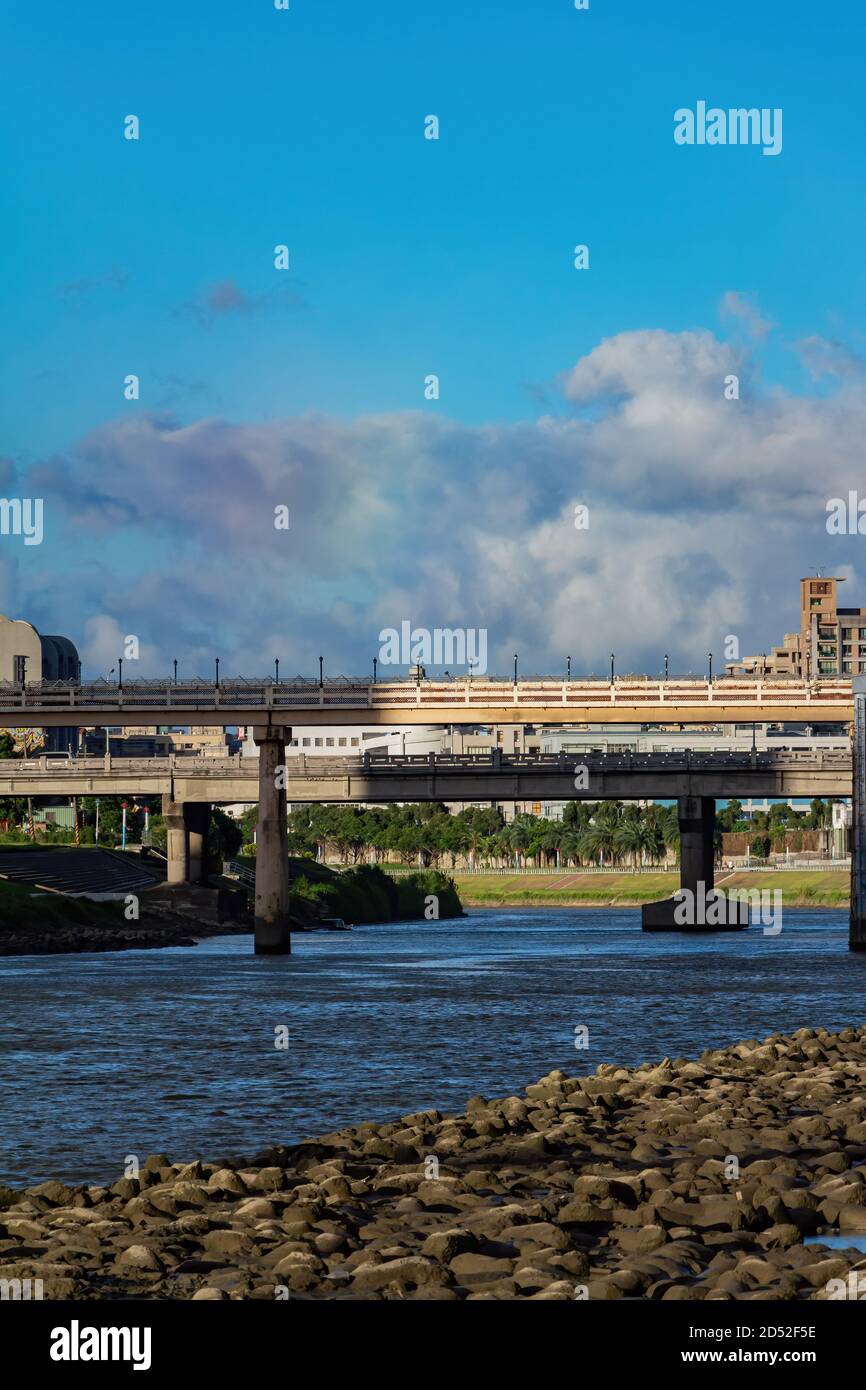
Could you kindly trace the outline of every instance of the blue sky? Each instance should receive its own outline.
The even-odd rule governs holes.
[[[643,333],[663,333],[680,348],[712,335],[712,372],[741,359],[751,496],[740,498],[753,559],[708,532],[694,555],[659,557],[677,575],[666,601],[683,663],[731,630],[760,650],[795,622],[796,579],[821,562],[856,581],[859,541],[825,536],[823,493],[804,511],[806,475],[848,431],[858,443],[863,312],[862,11],[855,6],[737,0],[724,6],[596,0],[582,13],[567,0],[414,3],[293,0],[287,13],[264,1],[71,6],[50,1],[5,17],[1,134],[0,402],[6,491],[38,481],[46,501],[46,543],[37,552],[2,538],[0,607],[72,636],[99,664],[118,631],[138,633],[158,670],[181,650],[202,665],[210,649],[263,670],[273,656],[304,669],[322,646],[337,669],[367,669],[380,625],[486,623],[493,650],[519,643],[544,668],[567,640],[567,608],[545,628],[538,618],[571,581],[568,553],[551,575],[545,528],[589,495],[621,519],[622,534],[658,552],[658,522],[676,513],[690,537],[744,484],[735,466],[724,472],[724,426],[696,431],[693,474],[718,470],[701,498],[679,440],[667,479],[634,434],[656,408],[642,396]],[[783,153],[674,145],[673,111],[697,103],[783,108]],[[607,648],[614,566],[599,554],[576,557],[573,608]],[[621,562],[616,591],[628,664],[646,667],[664,632],[641,620],[636,588],[653,587],[648,559],[638,578]],[[293,506],[293,547],[273,554],[233,512],[283,500]],[[607,340],[621,343],[621,361],[569,396],[562,381]],[[595,424],[594,438],[548,456],[547,422]],[[551,590],[528,605],[519,554],[534,556]],[[610,459],[634,448],[634,472],[612,493]],[[669,404],[687,376],[665,383],[665,353],[652,387]],[[423,119],[433,112],[442,122],[439,142],[423,140]],[[273,245],[289,244],[291,271],[273,270]],[[123,401],[123,378],[141,375],[141,401]],[[590,271],[573,270],[572,247],[590,245]],[[123,140],[123,118],[140,116],[141,140]],[[441,400],[424,401],[426,374],[440,375]],[[576,659],[597,665],[591,642],[574,639]],[[816,376],[815,349],[844,367]],[[371,416],[388,438],[373,445],[362,422]],[[196,441],[201,429],[213,441],[214,471]],[[362,455],[364,487],[342,471]],[[827,479],[845,487],[845,453]],[[498,591],[481,580],[504,566]]]

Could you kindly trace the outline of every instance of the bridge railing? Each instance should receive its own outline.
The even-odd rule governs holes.
[[[843,748],[815,748],[736,750],[629,751],[570,753],[504,753],[498,750],[469,754],[420,754],[392,755],[369,752],[342,756],[300,754],[285,758],[286,775],[316,780],[350,776],[427,775],[445,776],[478,773],[557,773],[570,775],[582,767],[600,772],[676,772],[821,769],[847,771],[851,766],[851,750]],[[176,755],[128,758],[113,756],[56,758],[43,755],[0,762],[0,778],[48,777],[53,781],[73,780],[107,773],[118,778],[164,774],[182,778],[217,777],[257,779],[259,759],[238,754],[223,757]]]
[[[603,707],[619,703],[632,707],[737,705],[747,709],[751,706],[851,705],[853,698],[851,680],[840,678],[805,682],[795,677],[723,678],[712,682],[704,678],[675,678],[665,681],[646,676],[617,678],[613,681],[582,679],[568,682],[547,677],[513,682],[489,678],[450,680],[392,680],[376,683],[348,678],[318,682],[297,679],[281,683],[235,679],[220,682],[144,680],[126,681],[121,685],[103,680],[82,683],[66,682],[0,682],[0,711],[70,712],[70,723],[80,722],[81,715],[102,710],[175,710],[179,713],[205,710],[278,712],[314,708],[435,708],[440,711],[470,707]]]

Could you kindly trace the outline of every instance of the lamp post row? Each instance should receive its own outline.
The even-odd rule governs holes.
[[[707,655],[708,665],[708,683],[713,684],[713,655],[710,651]],[[610,653],[610,681],[612,685],[615,681],[615,653]],[[123,658],[117,658],[118,688],[122,691],[122,674]],[[518,684],[518,653],[515,653],[513,659],[513,683]],[[323,657],[319,655],[319,688],[324,685],[323,668]],[[664,653],[664,681],[669,679],[669,655]],[[570,655],[566,658],[566,681],[570,683],[572,659]],[[217,656],[215,660],[215,686],[219,689],[219,672],[220,660]],[[373,684],[377,684],[378,660],[375,656],[372,661],[373,673]],[[177,686],[177,676],[178,660],[173,660],[173,684]],[[275,659],[275,684],[279,684],[279,659]],[[420,669],[415,678],[420,679]]]

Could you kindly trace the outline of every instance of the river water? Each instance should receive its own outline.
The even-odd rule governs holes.
[[[211,938],[192,948],[0,959],[0,1181],[17,1187],[53,1177],[70,1182],[116,1180],[127,1156],[166,1152],[174,1161],[252,1155],[270,1143],[291,1142],[366,1119],[387,1120],[421,1108],[460,1110],[471,1094],[509,1095],[553,1068],[582,1074],[609,1060],[630,1065],[664,1056],[689,1056],[745,1038],[806,1026],[839,1028],[866,1018],[866,954],[848,953],[846,912],[786,911],[781,935],[768,937],[760,930],[701,937],[641,933],[639,910],[474,910],[462,921],[357,927],[352,933],[296,935],[291,958],[254,957],[249,937]],[[575,1050],[575,1027],[588,1028],[589,1048]]]

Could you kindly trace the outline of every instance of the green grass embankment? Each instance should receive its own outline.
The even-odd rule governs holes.
[[[428,898],[436,898],[435,918],[444,919],[463,916],[463,907],[452,879],[438,871],[422,870],[398,878],[392,877],[377,867],[364,865],[338,872],[308,859],[290,858],[290,906],[302,918],[311,911],[319,915],[342,917],[348,923],[353,924],[425,919]]]
[[[30,884],[24,885],[0,879],[0,931],[80,925],[96,926],[100,925],[117,926],[124,922],[123,902],[115,901],[94,901],[41,890]]]
[[[676,872],[597,874],[563,872],[546,875],[478,875],[455,872],[453,878],[464,907],[495,906],[631,907],[672,896],[679,886],[679,876]],[[806,907],[846,908],[849,901],[849,875],[847,871],[831,870],[773,872],[769,869],[734,873],[717,872],[716,884],[726,891],[736,888],[747,890],[781,889],[783,906]]]

